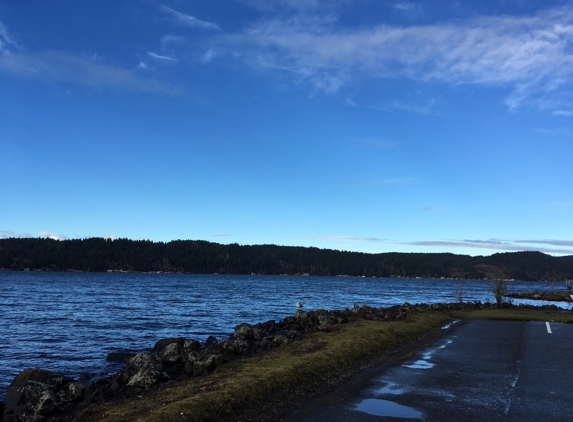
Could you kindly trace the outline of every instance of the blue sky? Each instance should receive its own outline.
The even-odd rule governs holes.
[[[111,237],[154,240],[201,239],[222,243],[298,245],[368,252],[449,252],[478,255],[521,250],[537,250],[557,255],[573,255],[573,1],[492,0],[488,1],[264,0],[135,0],[90,2],[30,0],[0,3],[0,237],[47,236],[57,238]]]

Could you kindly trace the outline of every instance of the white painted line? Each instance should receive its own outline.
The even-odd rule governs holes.
[[[551,328],[549,322],[546,322],[547,333],[548,332],[550,334],[552,333]]]

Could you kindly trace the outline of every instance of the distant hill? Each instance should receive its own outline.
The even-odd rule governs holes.
[[[237,244],[226,245],[204,241],[178,240],[167,243],[124,239],[110,240],[99,238],[79,239],[58,241],[44,238],[9,238],[0,240],[0,268],[15,270],[65,271],[70,270],[100,272],[115,270],[146,272],[153,271],[195,273],[248,274],[289,274],[418,277],[428,278],[435,277],[474,279],[490,278],[498,268],[503,268],[507,277],[520,280],[540,280],[555,281],[573,279],[573,256],[555,257],[538,252],[516,252],[474,257],[447,253],[391,253],[371,254],[314,248],[268,245],[241,246]]]

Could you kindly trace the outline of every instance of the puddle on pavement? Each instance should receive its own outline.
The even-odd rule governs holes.
[[[378,395],[390,394],[393,395],[400,395],[404,393],[404,389],[400,388],[396,383],[390,382],[387,385],[381,388],[374,391],[375,394]]]
[[[410,364],[406,364],[402,365],[402,366],[413,369],[430,369],[432,368],[436,365],[425,360],[418,360],[415,362]]]
[[[461,320],[454,320],[454,321],[442,327],[442,330],[446,330],[450,328],[453,325],[459,322]]]
[[[443,345],[434,348],[426,351],[422,356],[422,358],[412,363],[407,363],[401,366],[414,369],[429,369],[434,368],[435,364],[429,361],[434,353],[439,349],[443,349],[454,341],[448,339]]]
[[[440,346],[440,347],[438,348],[443,349],[453,342],[452,340],[447,340],[446,344]]]
[[[413,419],[418,418],[422,418],[422,413],[410,407],[400,405],[391,401],[378,399],[365,399],[355,407],[355,410],[377,416],[405,418],[409,418]]]

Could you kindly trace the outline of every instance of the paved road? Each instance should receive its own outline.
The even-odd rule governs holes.
[[[419,353],[411,360],[389,370],[374,380],[358,396],[321,410],[303,419],[303,422],[404,421],[408,420],[443,421],[534,422],[573,421],[573,324],[550,323],[549,330],[545,322],[522,322],[471,320],[454,324],[447,335],[429,348]]]

